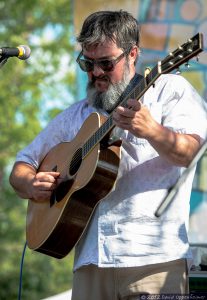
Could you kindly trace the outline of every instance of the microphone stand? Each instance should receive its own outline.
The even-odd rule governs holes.
[[[167,195],[156,210],[154,215],[157,217],[159,217],[162,215],[169,205],[173,200],[177,193],[179,189],[183,183],[186,179],[190,172],[195,166],[200,159],[201,159],[205,152],[207,148],[207,140],[205,140],[205,141],[198,151],[189,165],[185,170],[174,186],[169,189]]]
[[[7,62],[8,58],[2,57],[1,55],[0,60],[0,67],[1,69],[6,62]]]

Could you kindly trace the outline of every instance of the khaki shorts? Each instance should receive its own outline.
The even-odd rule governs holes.
[[[187,267],[186,260],[181,259],[170,262],[150,265],[146,266],[125,268],[99,268],[94,265],[83,266],[74,273],[72,296],[72,300],[139,300],[137,299],[147,300],[147,295],[155,295],[154,298],[150,297],[149,299],[159,300],[163,298],[165,294],[189,294],[187,271]],[[155,296],[163,294],[163,297]]]

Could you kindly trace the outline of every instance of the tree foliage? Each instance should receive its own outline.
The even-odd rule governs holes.
[[[46,123],[65,106],[72,103],[74,91],[73,50],[73,34],[72,5],[70,0],[35,0],[31,1],[23,0],[0,0],[0,9],[1,26],[0,31],[0,47],[15,47],[19,45],[29,45],[31,49],[31,55],[29,59],[22,61],[16,58],[10,58],[0,70],[0,191],[0,199],[1,203],[0,214],[0,299],[17,299],[21,258],[25,240],[25,224],[27,201],[18,199],[8,182],[8,176],[17,152],[30,142]],[[57,260],[27,249],[25,257],[22,282],[22,299],[41,299],[65,290],[70,287],[72,274],[72,255],[62,260]]]

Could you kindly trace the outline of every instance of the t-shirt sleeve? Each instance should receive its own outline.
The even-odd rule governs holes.
[[[197,134],[204,140],[207,136],[207,106],[205,101],[200,96],[190,83],[183,77],[174,75],[168,83],[165,89],[165,93],[169,92],[170,97],[165,96],[166,102],[163,101],[162,124],[166,127],[172,130],[180,133],[193,134]]]

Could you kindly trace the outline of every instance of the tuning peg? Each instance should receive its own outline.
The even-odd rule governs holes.
[[[183,50],[183,47],[179,45],[178,48],[181,50]]]
[[[151,73],[151,68],[150,67],[146,67],[145,69],[144,76],[145,78],[148,74],[149,76],[150,71]]]
[[[196,56],[196,61],[199,62],[200,57],[198,56]]]
[[[180,69],[178,68],[176,72],[177,75],[180,75],[181,73]]]
[[[186,62],[185,65],[185,67],[190,68],[190,66],[189,62]]]

